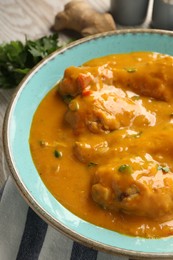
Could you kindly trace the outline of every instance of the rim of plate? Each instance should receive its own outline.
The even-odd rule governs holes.
[[[5,158],[11,174],[18,189],[20,193],[24,199],[35,212],[46,222],[53,227],[70,238],[91,248],[102,251],[108,253],[125,256],[132,257],[136,259],[153,259],[153,257],[159,259],[170,259],[170,257],[173,257],[173,252],[167,253],[144,252],[126,249],[113,246],[96,241],[93,239],[86,238],[86,237],[67,227],[58,220],[52,216],[47,212],[43,208],[35,199],[30,193],[25,184],[22,180],[13,163],[12,156],[9,143],[8,132],[9,125],[11,116],[13,112],[13,106],[14,108],[18,97],[23,90],[25,88],[26,84],[39,69],[58,55],[65,52],[70,49],[80,44],[104,37],[128,34],[152,34],[165,35],[173,37],[173,32],[164,30],[156,29],[122,29],[124,30],[119,30],[96,34],[94,35],[88,36],[70,43],[65,47],[63,47],[55,51],[42,60],[30,70],[30,72],[25,76],[16,89],[8,106],[4,118],[2,136]]]

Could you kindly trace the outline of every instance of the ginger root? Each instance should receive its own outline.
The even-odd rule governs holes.
[[[108,13],[100,13],[96,11],[91,7],[89,3],[88,3],[83,0],[73,0],[71,1],[65,5],[64,11],[61,12],[56,15],[54,24],[53,28],[55,31],[59,31],[65,29],[71,29],[79,33],[84,36],[86,36],[98,33],[114,30],[116,29],[116,26],[112,16]]]

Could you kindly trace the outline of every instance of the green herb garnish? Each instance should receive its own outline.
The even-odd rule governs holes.
[[[32,41],[27,39],[25,43],[18,41],[13,41],[9,43],[0,45],[0,88],[13,88],[17,86],[25,75],[42,59],[57,49],[63,46],[59,44],[59,39],[57,34],[51,34],[53,35],[43,37]]]
[[[133,73],[137,71],[137,69],[135,68],[125,68],[125,70],[129,73]]]
[[[138,95],[133,96],[131,99],[134,100],[139,100],[140,98],[140,96]]]
[[[161,166],[159,165],[157,169],[160,170],[162,170],[164,173],[168,173],[170,170],[168,166]]]
[[[89,162],[88,165],[88,167],[94,167],[98,165],[98,164],[93,162]]]
[[[124,165],[121,165],[118,169],[119,172],[124,173],[132,173],[132,167],[131,166],[127,164],[122,164]]]
[[[60,158],[62,155],[62,153],[57,150],[54,150],[54,155],[56,158]]]
[[[134,138],[138,138],[142,135],[142,131],[141,131],[137,133],[132,135]]]
[[[68,104],[75,98],[73,96],[69,95],[64,95],[63,97],[63,101],[67,104]]]

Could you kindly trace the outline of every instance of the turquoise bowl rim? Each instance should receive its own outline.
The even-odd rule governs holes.
[[[42,73],[43,79],[45,66],[49,67],[57,59],[63,59],[64,54],[67,59],[70,52],[72,53],[79,49],[84,50],[83,47],[87,48],[89,58],[85,60],[91,59],[88,45],[95,46],[95,43],[103,42],[102,46],[105,40],[107,51],[102,55],[110,54],[109,45],[109,39],[113,39],[116,45],[119,40],[121,45],[122,37],[127,37],[126,40],[138,39],[148,37],[148,42],[153,38],[154,42],[160,46],[157,39],[162,40],[163,48],[163,53],[165,53],[173,55],[173,50],[170,49],[168,40],[171,40],[173,45],[173,33],[168,31],[145,29],[130,29],[128,30],[122,30],[99,34],[83,38],[72,43],[66,47],[56,51],[43,60],[31,70],[31,71],[22,81],[18,87],[10,103],[5,116],[3,128],[3,141],[5,156],[12,176],[21,194],[33,210],[43,219],[49,224],[69,237],[87,246],[109,253],[127,256],[140,259],[153,259],[153,257],[159,259],[170,259],[173,255],[173,237],[162,238],[158,239],[148,239],[136,237],[131,237],[98,227],[79,218],[63,207],[53,196],[47,189],[41,180],[32,161],[30,153],[28,140],[21,138],[29,138],[29,132],[31,123],[31,119],[38,104],[49,90],[53,87],[52,82],[48,87],[44,89],[44,96],[42,93],[35,98],[36,88],[32,90],[34,84],[34,79]],[[33,99],[34,107],[30,106],[32,111],[30,121],[27,117],[30,108],[25,108],[24,103],[26,100],[27,95],[32,93],[32,98],[28,97],[30,102]],[[151,41],[151,47],[149,46],[143,49],[139,48],[138,50],[148,50],[160,52],[159,46],[156,49]],[[22,117],[24,121],[24,130],[20,125]],[[131,43],[124,41],[125,46]],[[30,171],[35,174],[29,175]],[[62,76],[62,72],[57,78]],[[54,83],[58,80],[53,79]],[[126,52],[123,48],[122,52]],[[169,48],[168,53],[166,48]],[[93,53],[91,58],[94,58]],[[36,100],[36,105],[34,102]]]

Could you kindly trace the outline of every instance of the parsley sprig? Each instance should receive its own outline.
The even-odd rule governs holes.
[[[61,47],[62,47],[62,42],[60,45],[58,34],[50,34],[52,35],[42,37],[36,40],[28,40],[24,43],[17,41],[12,41],[12,42],[0,45],[0,88],[13,88],[17,86],[25,75],[42,59],[54,51]]]

